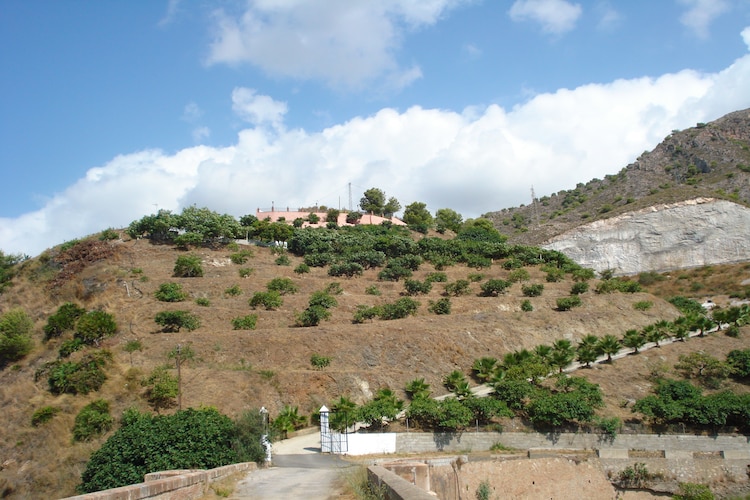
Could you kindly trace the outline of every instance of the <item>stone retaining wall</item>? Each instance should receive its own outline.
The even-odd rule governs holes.
[[[602,450],[611,449],[689,451],[690,452],[736,452],[750,459],[750,436],[738,436],[724,435],[716,436],[639,434],[617,435],[615,439],[609,439],[605,435],[586,433],[555,433],[545,434],[533,432],[525,433],[512,432],[496,433],[479,432],[447,433],[428,433],[411,432],[396,434],[396,453],[422,453],[434,451],[442,451],[460,453],[486,451],[498,443],[508,448],[523,449],[541,448],[558,449]]]
[[[223,479],[236,473],[247,472],[257,469],[257,464],[251,462],[234,464],[208,470],[196,470],[164,471],[147,474],[142,483],[71,497],[62,500],[139,500],[143,499],[156,500],[196,500],[206,494],[211,483]]]

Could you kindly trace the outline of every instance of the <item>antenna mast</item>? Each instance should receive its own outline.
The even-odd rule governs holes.
[[[351,182],[349,182],[348,185],[348,194],[349,196],[348,200],[349,204],[349,209],[350,211],[354,211],[353,207],[352,194],[351,186]]]
[[[532,209],[533,223],[538,224],[538,217],[536,199],[535,193],[533,185],[531,187],[531,199]]]

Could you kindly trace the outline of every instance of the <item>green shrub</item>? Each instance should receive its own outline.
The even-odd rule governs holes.
[[[559,282],[564,279],[565,273],[562,269],[556,268],[549,268],[545,277],[546,282]]]
[[[161,409],[169,408],[175,405],[175,399],[179,393],[179,382],[176,376],[171,375],[165,366],[159,366],[152,371],[148,378],[147,378],[140,383],[146,388],[146,398],[151,406],[158,412]]]
[[[469,273],[467,277],[468,280],[473,283],[480,282],[483,278],[484,280],[484,275],[480,273]]]
[[[311,365],[316,369],[321,370],[329,366],[332,358],[328,357],[319,355],[315,353],[311,356],[310,361]]]
[[[47,324],[43,327],[44,337],[45,341],[60,336],[67,331],[73,330],[77,321],[86,311],[82,308],[73,303],[68,302],[60,306],[55,313],[48,318]]]
[[[86,345],[81,339],[77,338],[72,338],[74,339],[69,339],[62,342],[58,351],[59,358],[65,358],[69,357],[72,353],[83,349]]]
[[[154,295],[157,300],[165,302],[178,302],[183,301],[187,298],[187,294],[182,290],[182,286],[178,283],[162,283]]]
[[[156,314],[155,318],[155,322],[162,327],[162,331],[166,333],[171,332],[178,332],[183,328],[188,331],[192,331],[200,327],[200,321],[198,317],[187,311],[181,310],[177,310],[173,311],[163,311]]]
[[[468,294],[469,290],[470,282],[466,280],[459,279],[452,283],[445,284],[445,295],[454,296],[459,296]]]
[[[371,285],[365,289],[365,293],[369,295],[379,296],[381,295],[381,291],[379,289],[376,285]]]
[[[527,281],[530,279],[530,273],[525,269],[521,268],[519,269],[515,269],[508,274],[508,280],[512,283]]]
[[[119,233],[113,229],[112,228],[108,228],[101,232],[98,239],[101,241],[106,241],[115,240],[119,238]]]
[[[331,265],[328,271],[328,275],[336,277],[342,276],[349,277],[360,276],[364,273],[364,268],[361,264],[354,262],[343,262]]]
[[[298,286],[294,284],[290,278],[284,277],[278,277],[271,280],[267,285],[267,290],[270,292],[277,292],[281,295],[293,294],[298,291]]]
[[[113,419],[110,414],[109,402],[99,399],[87,405],[79,412],[75,419],[73,430],[73,440],[78,442],[87,441],[108,431],[113,426]]]
[[[210,306],[210,301],[208,298],[204,297],[200,297],[195,300],[195,301],[197,305],[201,306],[206,307]]]
[[[439,315],[445,315],[450,314],[451,310],[451,303],[449,297],[445,297],[434,301],[429,301],[428,311],[434,314]]]
[[[427,281],[421,282],[417,280],[406,279],[404,282],[404,286],[406,294],[412,296],[422,294],[426,294],[430,292],[432,288],[431,282]]]
[[[249,305],[253,308],[261,306],[268,310],[278,309],[284,303],[280,293],[276,291],[270,291],[268,292],[256,292],[249,301]]]
[[[202,277],[204,273],[203,271],[201,259],[199,256],[192,254],[188,255],[184,255],[177,257],[173,272],[173,277]]]
[[[447,282],[448,278],[447,279],[447,274],[443,272],[431,272],[426,276],[425,281],[432,282],[430,283],[439,282]]]
[[[533,311],[533,306],[530,300],[527,299],[522,301],[521,306],[521,310],[525,312],[529,312]]]
[[[382,281],[394,281],[398,282],[402,278],[407,278],[412,276],[412,271],[405,267],[397,266],[388,264],[390,265],[378,273],[378,279]]]
[[[503,293],[511,286],[511,282],[500,279],[490,279],[480,285],[481,291],[481,295],[487,297],[493,296],[497,296]]]
[[[357,307],[353,317],[353,323],[358,324],[364,323],[367,320],[371,320],[379,316],[381,312],[380,306],[369,306],[360,304]]]
[[[55,394],[87,394],[92,391],[98,391],[106,379],[103,368],[112,358],[110,351],[98,351],[84,356],[77,362],[56,361],[49,364],[46,368],[48,372],[48,383],[51,392]]]
[[[310,267],[306,264],[303,262],[304,263],[300,263],[296,268],[295,266],[294,272],[298,274],[302,274],[309,273],[310,271]]]
[[[680,483],[678,492],[672,498],[675,500],[714,500],[715,497],[708,486],[704,484],[690,483]]]
[[[242,278],[246,278],[250,276],[254,271],[252,268],[240,268],[238,271],[239,276]]]
[[[420,303],[408,297],[403,297],[394,303],[389,304],[385,304],[380,307],[379,315],[380,319],[386,320],[401,319],[414,314],[415,315]]]
[[[649,309],[653,306],[653,302],[646,300],[642,301],[638,301],[633,304],[633,309],[641,311],[645,311]]]
[[[97,344],[104,338],[114,335],[117,331],[117,325],[112,314],[97,310],[86,313],[80,317],[76,325],[76,330],[74,337],[88,345]]]
[[[286,254],[281,255],[275,259],[275,264],[279,266],[288,266],[292,263],[291,262],[289,258]]]
[[[31,336],[33,328],[33,322],[26,312],[19,308],[9,310],[0,316],[0,369],[9,363],[20,359],[26,356],[33,349],[33,340]]]
[[[571,295],[579,295],[588,291],[589,287],[589,286],[588,282],[575,282],[572,286],[570,291]]]
[[[248,249],[244,249],[239,252],[230,255],[230,260],[235,264],[241,265],[246,263],[248,260],[248,258],[253,256],[252,250]]]
[[[544,285],[540,283],[541,284],[536,284],[522,285],[522,292],[524,296],[529,297],[534,297],[539,296],[543,293]]]
[[[252,314],[241,317],[236,317],[231,320],[232,324],[234,330],[253,330],[256,328],[257,320],[257,315]]]
[[[567,297],[561,297],[556,300],[557,308],[560,311],[567,311],[582,304],[581,298],[577,295]]]
[[[237,296],[242,294],[242,289],[236,284],[224,290],[224,294],[228,296]]]
[[[327,308],[317,305],[313,306],[310,306],[300,313],[296,315],[295,321],[295,325],[299,327],[307,327],[318,326],[322,320],[327,320],[331,315]]]
[[[37,427],[49,421],[53,418],[60,412],[59,408],[51,406],[46,406],[36,409],[32,415],[31,422],[32,426]]]

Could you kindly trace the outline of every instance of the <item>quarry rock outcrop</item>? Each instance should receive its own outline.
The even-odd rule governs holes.
[[[557,236],[544,243],[542,247],[560,251],[581,265],[598,271],[613,269],[617,275],[629,275],[647,271],[659,272],[717,264],[732,263],[750,260],[750,208],[729,201],[710,198],[697,198],[672,204],[655,205],[648,208],[585,224]]]

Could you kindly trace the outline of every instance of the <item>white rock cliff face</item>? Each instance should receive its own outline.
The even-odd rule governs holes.
[[[599,271],[613,268],[618,275],[635,274],[646,271],[662,271],[750,260],[750,209],[732,202],[707,198],[699,198],[669,205],[660,205],[583,225],[549,240],[542,247],[560,251],[581,265]]]

